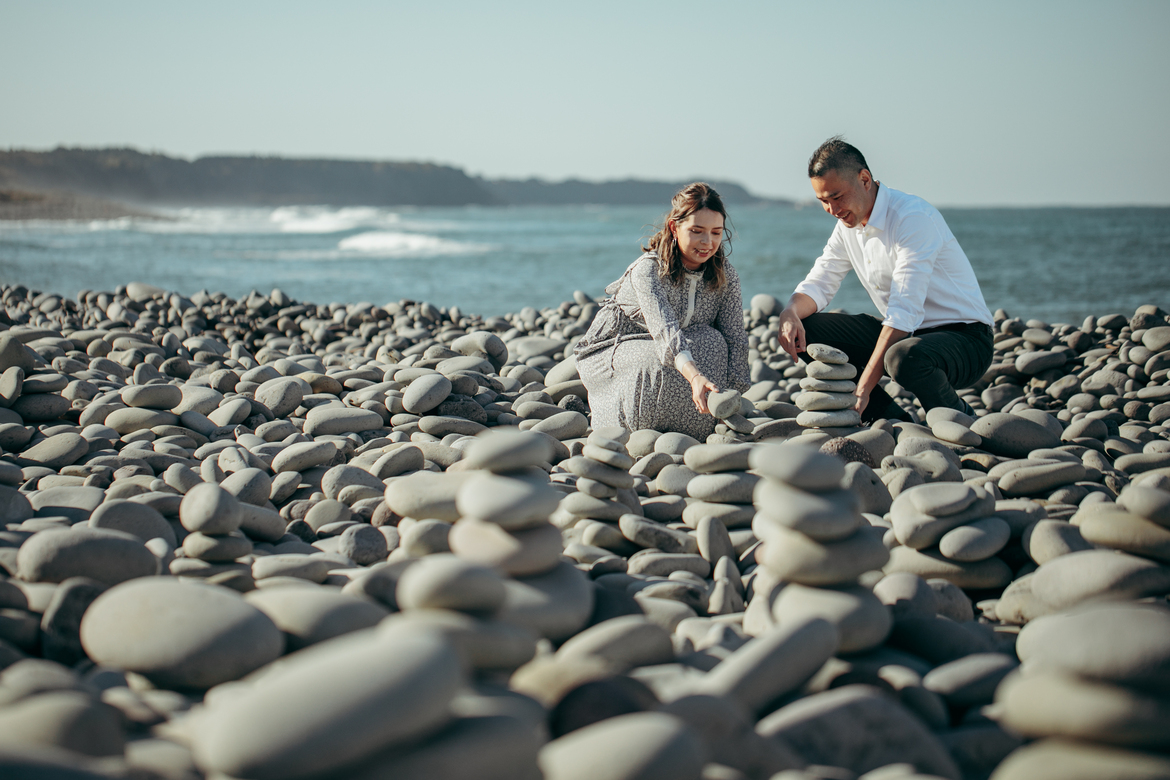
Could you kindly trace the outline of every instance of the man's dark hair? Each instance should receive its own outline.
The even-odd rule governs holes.
[[[855,147],[844,140],[842,136],[838,135],[830,138],[820,145],[810,158],[808,166],[808,178],[821,177],[835,170],[845,173],[855,174],[869,167],[862,153]]]

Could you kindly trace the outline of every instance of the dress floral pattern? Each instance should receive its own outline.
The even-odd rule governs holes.
[[[675,366],[680,353],[689,353],[699,370],[720,389],[747,390],[750,385],[747,338],[743,321],[742,295],[738,274],[729,263],[725,264],[726,284],[717,290],[702,281],[702,272],[687,273],[678,285],[658,277],[656,254],[645,253],[628,268],[623,277],[606,288],[607,297],[591,327],[575,348],[578,371],[588,391],[594,427],[619,425],[632,431],[646,428],[684,433],[702,441],[715,430],[716,419],[698,412],[693,403],[690,385]]]

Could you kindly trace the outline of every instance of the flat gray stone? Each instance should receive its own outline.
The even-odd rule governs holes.
[[[815,361],[829,364],[840,365],[848,363],[848,356],[844,351],[824,344],[809,344],[806,349],[807,354]]]
[[[709,393],[707,401],[711,414],[718,419],[725,420],[733,415],[740,413],[741,409],[741,396],[737,391],[733,390]]]
[[[765,736],[784,741],[810,763],[843,767],[859,775],[890,764],[901,762],[909,763],[925,774],[959,780],[961,773],[953,758],[935,735],[910,711],[877,688],[866,685],[848,685],[843,687],[809,696],[783,707],[765,718],[757,726],[757,731]]]
[[[354,408],[331,406],[319,406],[310,410],[306,418],[304,433],[309,436],[332,435],[341,435],[380,429],[384,427],[383,418],[374,411]]]
[[[684,454],[684,464],[698,474],[737,471],[746,471],[749,467],[749,459],[752,447],[748,445],[732,444],[706,444],[689,447]]]
[[[838,541],[818,542],[802,534],[780,526],[772,526],[761,550],[760,562],[785,581],[817,586],[832,585],[855,582],[863,573],[881,569],[889,559],[890,554],[882,543],[880,529],[861,528],[852,535]]]
[[[217,408],[224,397],[222,393],[209,387],[190,384],[184,384],[181,389],[182,393],[182,401],[170,410],[175,414],[180,415],[190,411],[206,416]]]
[[[593,610],[594,592],[590,580],[569,563],[561,562],[547,574],[506,581],[507,597],[497,618],[526,628],[554,641],[565,639],[577,633],[587,622]]]
[[[1006,678],[996,692],[997,718],[1005,728],[1025,737],[1049,737],[1110,743],[1137,749],[1164,749],[1170,717],[1160,699],[1145,691],[1137,691],[1066,675],[1048,674],[1023,674]]]
[[[331,463],[337,456],[338,451],[336,446],[326,440],[321,442],[299,442],[289,445],[276,454],[273,458],[271,466],[274,473],[278,474],[283,472],[302,471]]]
[[[259,506],[266,506],[272,491],[272,481],[268,474],[258,468],[249,467],[228,475],[223,481],[219,483],[220,487],[233,495],[240,501]],[[379,492],[384,487],[379,483]]]
[[[947,532],[939,541],[939,549],[943,556],[953,560],[964,561],[980,561],[991,557],[1000,551],[1010,539],[1011,529],[1005,521],[993,516],[980,519]]]
[[[755,496],[757,512],[752,524],[759,538],[766,539],[773,527],[787,528],[818,541],[836,541],[852,536],[863,523],[857,496],[850,490],[842,489],[815,494],[799,490],[777,480],[764,480],[757,486]]]
[[[646,780],[700,780],[705,760],[700,741],[681,719],[664,713],[641,712],[612,717],[576,730],[545,745],[539,753],[540,768],[546,780],[589,780],[593,778],[640,778]]]
[[[227,534],[239,529],[242,521],[240,502],[231,493],[214,483],[201,483],[191,488],[183,497],[179,512],[180,522],[187,531],[209,534]]]
[[[369,469],[370,473],[377,479],[382,480],[392,477],[398,476],[424,468],[426,459],[422,451],[419,447],[407,444],[393,449],[381,455]]]
[[[163,539],[172,549],[177,545],[175,530],[157,510],[147,505],[133,501],[116,499],[105,502],[91,514],[88,523],[90,527],[111,529],[131,534],[145,542],[155,538]]]
[[[669,553],[677,553],[694,554],[698,552],[698,543],[696,538],[682,531],[674,530],[655,522],[633,514],[623,514],[619,520],[619,528],[626,539],[644,548],[653,548]]]
[[[848,393],[825,392],[806,390],[796,396],[795,403],[803,411],[831,411],[851,409],[856,402],[856,397]]]
[[[844,463],[838,458],[804,447],[792,445],[774,445],[767,444],[754,447],[749,457],[751,469],[762,476],[783,482],[806,491],[821,492],[839,488],[844,474]]]
[[[999,479],[999,488],[1006,498],[1040,494],[1085,479],[1087,471],[1081,462],[1047,462],[1015,469]]]
[[[180,424],[179,417],[171,412],[160,410],[141,408],[114,409],[105,419],[104,424],[112,428],[122,436],[137,431],[166,425],[175,426]]]
[[[816,618],[825,620],[834,626],[838,635],[838,653],[861,653],[880,646],[889,635],[893,622],[890,609],[867,588],[860,586],[848,586],[832,588],[810,587],[790,582],[781,590],[772,607],[773,615],[778,625],[799,625]]]
[[[393,480],[385,489],[385,498],[390,508],[400,516],[421,519],[427,518],[453,522],[460,517],[456,502],[459,489],[474,474],[470,472],[438,473],[420,471]]]
[[[253,408],[250,400],[241,396],[236,398],[227,398],[214,410],[206,415],[209,421],[219,427],[229,427],[240,424],[252,416]]]
[[[727,657],[701,680],[695,692],[725,697],[754,715],[779,698],[795,690],[814,675],[836,653],[838,646],[838,632],[829,622],[822,619],[813,619],[808,621],[780,626],[746,643]]]
[[[560,441],[584,436],[588,430],[589,424],[588,419],[583,414],[573,411],[563,411],[539,422],[530,429],[534,431],[547,434]]]
[[[471,562],[493,567],[510,576],[519,577],[540,575],[556,567],[561,560],[563,544],[560,532],[555,526],[547,522],[527,528],[513,531],[506,531],[497,524],[480,521],[474,518],[463,518],[451,529],[449,537],[450,550],[460,557]]]
[[[563,494],[550,486],[545,475],[498,475],[482,472],[470,477],[459,490],[456,500],[457,509],[462,517],[472,517],[488,522],[495,523],[508,530],[516,530],[542,523],[556,510]]]
[[[276,417],[285,417],[297,409],[300,405],[306,393],[311,391],[311,387],[307,391],[305,381],[294,377],[278,377],[263,382],[254,392],[255,399],[269,408]]]
[[[276,577],[294,577],[317,583],[323,583],[333,566],[326,559],[306,555],[276,554],[258,557],[253,561],[251,569],[253,577],[258,581],[264,579]]]
[[[61,582],[72,577],[87,577],[107,585],[114,585],[131,579],[156,575],[159,569],[159,560],[133,535],[114,530],[79,527],[66,530],[45,530],[37,533],[22,544],[17,555],[18,577],[29,582]]]
[[[452,382],[439,372],[422,376],[412,381],[405,391],[403,398],[403,409],[412,414],[422,414],[435,408],[446,399],[452,390]]]
[[[828,380],[853,380],[857,375],[857,369],[850,364],[831,364],[819,361],[814,361],[806,366],[807,376],[817,379]]]
[[[997,455],[1020,458],[1026,458],[1032,450],[1044,448],[1055,448],[1060,446],[1060,438],[1041,425],[1017,415],[994,412],[978,419],[970,429],[983,438],[982,449]]]
[[[803,427],[816,428],[831,428],[854,427],[859,426],[861,422],[860,413],[853,409],[841,409],[833,411],[803,411],[796,418],[798,424]]]
[[[681,433],[673,432],[666,432],[656,437],[654,441],[654,451],[672,455],[684,455],[686,450],[701,443],[694,438]],[[628,447],[632,456],[640,457],[632,448]],[[636,434],[641,432],[637,432],[631,436],[631,445]]]
[[[933,517],[943,517],[957,514],[966,510],[977,500],[978,494],[972,486],[964,483],[948,483],[944,482],[919,486],[905,491],[906,498],[918,511]]]
[[[19,463],[24,466],[33,465],[42,466],[57,471],[74,463],[89,451],[89,442],[77,433],[65,432],[51,436],[24,450],[18,456]]]
[[[212,536],[197,532],[190,533],[184,537],[182,548],[186,558],[216,563],[229,563],[252,552],[252,543],[239,531],[229,534]]]
[[[1133,514],[1164,526],[1170,526],[1170,491],[1134,484],[1130,484],[1123,489],[1117,500],[1118,504]]]
[[[373,627],[390,614],[383,606],[357,596],[342,593],[339,589],[330,587],[308,588],[294,586],[265,588],[245,593],[244,601],[264,613],[285,635],[289,653],[350,633]]]
[[[321,482],[321,488],[327,498],[337,498],[345,488],[356,485],[371,488],[377,495],[381,495],[385,489],[383,481],[368,471],[349,464],[339,464],[329,469],[323,476]]]
[[[464,679],[459,656],[449,643],[432,632],[420,632],[410,636],[395,635],[390,642],[365,634],[342,638],[297,655],[257,681],[244,695],[222,699],[207,710],[209,728],[201,729],[193,747],[199,766],[231,776],[266,779],[320,776],[358,762],[398,744],[416,744],[442,727],[450,719],[449,706]],[[272,723],[271,728],[256,728],[262,723]]]
[[[889,551],[889,563],[882,569],[887,575],[896,572],[908,572],[927,580],[936,579],[945,579],[961,589],[991,589],[1005,587],[1012,580],[1012,571],[1004,561],[994,556],[985,560],[970,562],[947,559],[936,550],[918,550],[905,546],[896,546]]]
[[[0,485],[0,525],[6,525],[10,523],[21,523],[34,516],[34,508],[27,497],[14,488],[6,485]]]
[[[1017,645],[1020,658],[1039,672],[1073,674],[1092,680],[1106,681],[1164,693],[1170,683],[1170,610],[1156,604],[1112,603],[1108,604],[1089,604],[1069,612],[1037,618],[1021,629]],[[1125,642],[1118,642],[1117,637],[1125,637]]]
[[[755,474],[747,472],[724,472],[711,474],[699,474],[687,482],[687,492],[690,497],[713,503],[737,503],[746,504],[752,501],[754,491],[761,478]]]
[[[87,654],[97,663],[142,674],[161,687],[205,689],[222,682],[234,680],[279,657],[284,650],[284,638],[270,619],[225,588],[153,577],[129,582],[110,589],[92,604],[82,620],[80,636]]]
[[[550,443],[546,437],[530,431],[492,431],[481,436],[467,449],[465,457],[469,468],[485,469],[497,472],[506,472],[544,464],[552,461],[553,451]]]
[[[614,468],[589,458],[577,456],[563,461],[560,465],[572,474],[606,484],[618,490],[633,488],[635,480],[627,470]]]
[[[401,609],[446,609],[478,615],[491,615],[503,605],[506,595],[504,578],[494,569],[464,560],[454,555],[441,553],[425,557],[405,571],[398,580],[396,600]]]
[[[120,393],[122,402],[131,407],[137,407],[161,410],[171,410],[178,406],[183,400],[183,391],[179,386],[168,384],[154,384],[150,385],[132,385],[122,389]]]

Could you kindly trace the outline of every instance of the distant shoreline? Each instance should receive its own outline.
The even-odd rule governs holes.
[[[25,221],[40,220],[69,221],[106,220],[127,217],[165,219],[159,215],[110,200],[66,192],[30,192],[19,190],[0,190],[0,221]]]

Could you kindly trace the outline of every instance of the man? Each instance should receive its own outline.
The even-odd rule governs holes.
[[[940,406],[975,414],[954,390],[974,384],[992,362],[992,318],[968,259],[938,211],[922,199],[879,184],[860,151],[839,136],[824,142],[810,158],[808,172],[815,196],[838,221],[823,252],[780,314],[780,343],[795,360],[811,342],[827,344],[843,350],[855,366],[863,367],[855,389],[855,408],[866,423],[882,418],[911,420],[878,384],[884,373],[915,394],[926,410]],[[872,316],[824,313],[851,267],[882,315],[881,321]]]

